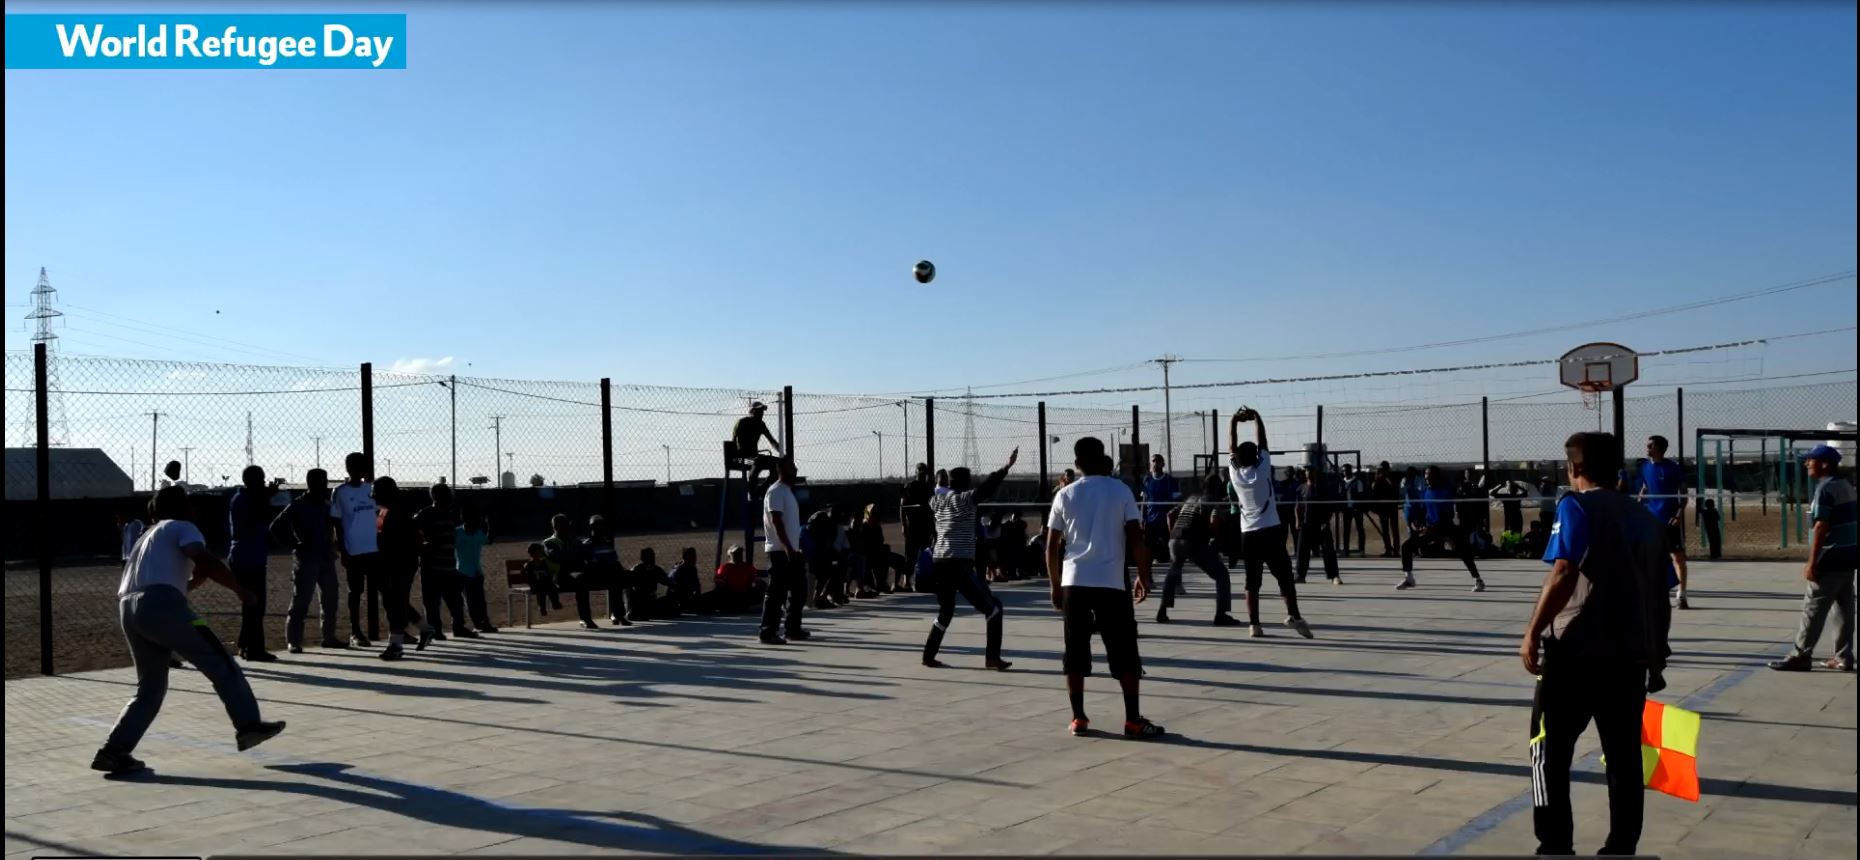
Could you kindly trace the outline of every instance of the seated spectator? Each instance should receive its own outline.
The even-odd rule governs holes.
[[[840,531],[831,505],[811,515],[804,526],[803,549],[806,556],[808,571],[815,577],[814,605],[816,609],[825,610],[847,602],[844,592],[844,573],[839,563],[837,545]]]
[[[572,520],[565,515],[557,515],[551,519],[552,534],[541,543],[556,589],[570,591],[574,594],[581,627],[585,629],[598,629],[591,615],[591,592],[595,584],[587,566],[587,545],[573,536]]]
[[[745,551],[738,545],[729,548],[729,560],[717,568],[713,590],[704,594],[702,604],[706,611],[721,613],[738,613],[760,609],[766,586],[762,573],[745,560]]]
[[[1549,538],[1549,531],[1545,526],[1542,520],[1534,520],[1529,523],[1529,528],[1523,539],[1523,556],[1527,558],[1541,558],[1547,549]]]
[[[697,566],[697,550],[693,547],[686,547],[681,552],[681,560],[670,573],[666,607],[662,615],[673,616],[697,609],[697,597],[702,591],[701,581]]]
[[[523,566],[523,570],[530,580],[530,588],[537,601],[541,615],[546,618],[550,608],[561,609],[562,605],[556,585],[555,566],[547,559],[544,545],[539,542],[531,542],[527,548],[528,559]]]
[[[843,570],[841,584],[843,597],[846,591],[852,591],[851,596],[860,599],[874,599],[879,595],[875,571],[864,554],[856,551],[853,542],[854,533],[860,527],[857,509],[847,513],[844,518],[836,522],[836,533],[834,545],[835,558]]]
[[[629,618],[635,622],[663,616],[657,600],[662,593],[669,596],[671,583],[669,574],[656,564],[656,552],[650,547],[641,549],[638,562],[632,569],[631,582],[633,599],[629,601]]]

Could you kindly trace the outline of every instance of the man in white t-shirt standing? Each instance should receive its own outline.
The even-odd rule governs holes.
[[[131,754],[160,711],[168,686],[171,656],[181,655],[209,679],[235,727],[238,750],[247,750],[283,731],[284,722],[262,722],[259,706],[243,673],[210,628],[190,608],[186,593],[210,579],[235,592],[246,606],[256,602],[256,595],[240,586],[224,563],[206,549],[203,535],[191,521],[193,510],[185,491],[174,485],[158,491],[149,507],[156,522],[132,549],[119,586],[120,622],[137,674],[137,688],[90,767],[116,776],[140,771],[147,767]]]
[[[360,451],[345,456],[346,481],[332,491],[329,514],[338,531],[339,547],[348,585],[348,604],[351,627],[350,645],[357,648],[371,648],[370,636],[364,635],[362,601],[366,593],[368,627],[376,632],[377,604],[381,585],[378,568],[377,505],[373,496],[372,482],[368,478],[368,457]],[[402,631],[394,630],[391,635],[398,638]]]
[[[1287,625],[1306,638],[1315,638],[1299,611],[1291,563],[1286,548],[1286,534],[1277,509],[1270,454],[1263,418],[1254,410],[1244,406],[1231,417],[1229,478],[1239,501],[1246,592],[1245,599],[1252,636],[1256,639],[1265,635],[1259,614],[1259,592],[1262,582],[1262,568],[1268,569],[1278,584],[1288,611]],[[1256,441],[1239,441],[1239,425],[1247,420],[1256,423]]]
[[[1100,439],[1086,436],[1074,444],[1076,466],[1084,476],[1056,492],[1049,515],[1046,557],[1053,606],[1062,612],[1064,623],[1063,665],[1072,712],[1070,731],[1075,737],[1087,734],[1090,725],[1083,706],[1084,680],[1091,670],[1091,636],[1095,631],[1102,638],[1109,670],[1122,686],[1125,708],[1124,736],[1144,740],[1162,735],[1165,730],[1142,716],[1139,707],[1140,664],[1134,604],[1146,599],[1151,583],[1151,559],[1143,537],[1140,512],[1129,486],[1110,476],[1113,465]],[[1126,551],[1135,559],[1138,575],[1133,587],[1125,570]]]
[[[807,595],[806,573],[803,556],[800,550],[801,532],[800,506],[792,488],[796,479],[796,467],[791,456],[783,456],[776,465],[776,480],[764,494],[764,524],[765,551],[770,560],[767,591],[759,641],[765,644],[779,645],[791,640],[806,640],[812,635],[802,627],[802,614]]]

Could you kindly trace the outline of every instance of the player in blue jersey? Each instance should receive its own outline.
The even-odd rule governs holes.
[[[1651,513],[1665,525],[1667,545],[1671,552],[1673,568],[1677,576],[1677,609],[1690,609],[1687,598],[1687,560],[1681,526],[1687,508],[1684,468],[1666,457],[1670,442],[1662,435],[1649,436],[1646,449],[1647,459],[1640,463],[1638,477],[1639,497]]]

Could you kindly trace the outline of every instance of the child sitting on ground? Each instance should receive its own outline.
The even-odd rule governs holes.
[[[632,568],[632,582],[634,598],[631,608],[632,620],[643,621],[658,616],[657,599],[662,591],[669,592],[670,579],[666,572],[656,564],[656,551],[648,547],[640,550],[640,561]]]
[[[681,552],[681,560],[670,573],[667,597],[667,614],[675,615],[696,609],[697,597],[702,590],[701,581],[697,566],[697,550],[693,547],[686,547]]]

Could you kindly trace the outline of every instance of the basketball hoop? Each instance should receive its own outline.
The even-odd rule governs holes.
[[[1612,386],[1608,383],[1603,381],[1584,381],[1576,385],[1581,395],[1584,408],[1589,411],[1598,411],[1601,407],[1603,396]]]

